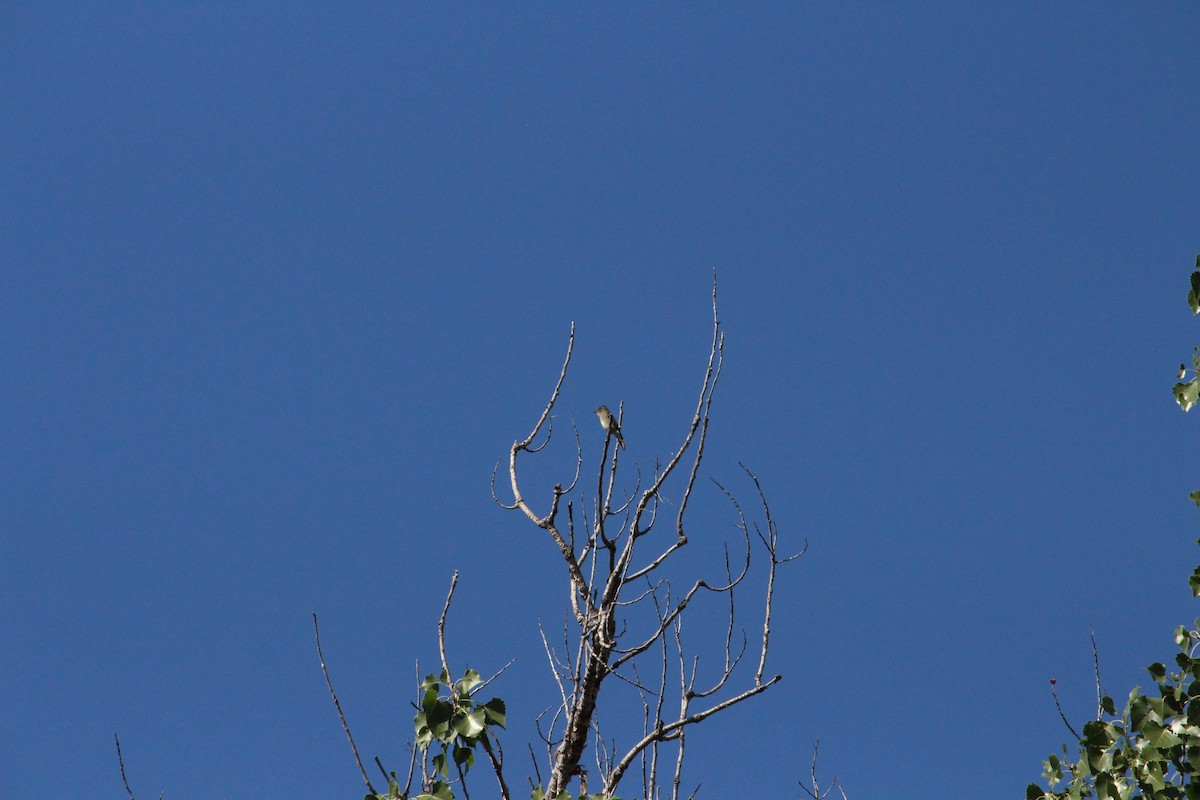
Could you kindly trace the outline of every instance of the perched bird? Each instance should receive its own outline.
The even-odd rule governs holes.
[[[606,431],[616,437],[619,445],[623,450],[626,447],[616,418],[605,405],[600,405],[595,412]]]

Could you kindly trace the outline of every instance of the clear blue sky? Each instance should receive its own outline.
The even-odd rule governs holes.
[[[320,612],[327,659],[363,752],[398,766],[410,727],[414,659],[433,665],[436,617],[453,569],[463,577],[451,624],[451,660],[487,672],[519,659],[495,687],[510,702],[513,785],[522,784],[531,717],[555,701],[535,622],[556,625],[565,593],[549,541],[489,498],[491,468],[532,425],[555,380],[571,320],[578,324],[576,359],[559,412],[581,420],[585,459],[603,444],[590,410],[624,400],[629,454],[648,472],[686,426],[707,353],[710,276],[718,268],[728,359],[716,400],[707,474],[746,492],[737,459],[760,474],[786,540],[811,548],[781,579],[771,670],[786,675],[778,689],[697,732],[690,775],[706,797],[796,797],[814,738],[853,798],[1018,797],[1065,734],[1046,689],[1051,677],[1077,724],[1093,705],[1089,631],[1101,645],[1104,688],[1121,701],[1151,661],[1171,657],[1170,631],[1196,614],[1185,580],[1199,556],[1197,424],[1171,402],[1172,371],[1200,337],[1183,296],[1200,239],[1200,7],[1193,3],[890,3],[650,5],[6,4],[0,12],[0,761],[1,800],[60,794],[123,798],[111,735],[120,731],[130,778],[141,798],[360,797],[363,791],[313,654],[310,612]],[[730,533],[728,513],[705,483],[697,538]],[[537,474],[545,492],[573,463],[566,441]]]

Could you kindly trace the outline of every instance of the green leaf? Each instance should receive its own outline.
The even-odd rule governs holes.
[[[474,764],[474,752],[471,748],[456,744],[453,749],[453,757],[456,764],[463,769],[464,773],[468,771]]]
[[[1188,301],[1194,315],[1200,312],[1200,263],[1198,263],[1198,271],[1193,272],[1190,279],[1191,288],[1188,294]],[[1200,261],[1200,256],[1197,260]]]
[[[1184,650],[1188,649],[1191,636],[1187,626],[1181,625],[1174,630],[1173,639],[1176,645]],[[1197,567],[1197,571],[1200,572],[1200,567]]]
[[[472,669],[467,669],[463,678],[458,681],[458,689],[461,695],[469,696],[472,690],[482,682],[482,679],[478,672]]]
[[[492,698],[489,702],[481,706],[489,723],[497,725],[502,728],[505,728],[506,720],[506,707],[504,701],[499,698]]]
[[[1152,746],[1160,750],[1169,749],[1181,744],[1181,740],[1174,734],[1161,726],[1156,722],[1147,721],[1143,724],[1142,733]]]
[[[418,730],[416,736],[416,746],[420,748],[425,748],[432,742],[433,736],[432,732],[426,727]]]
[[[484,730],[485,724],[485,711],[481,708],[477,708],[468,714],[457,717],[454,721],[454,728],[460,735],[471,738],[476,737]]]
[[[1176,402],[1184,412],[1189,411],[1196,403],[1200,395],[1200,378],[1195,378],[1187,382],[1179,382],[1173,385],[1173,392]]]
[[[1101,750],[1108,748],[1115,740],[1117,735],[1112,725],[1099,720],[1094,720],[1085,723],[1083,730],[1084,735],[1082,740],[1090,749]]]
[[[1188,497],[1198,506],[1200,506],[1200,489],[1189,493]]]
[[[424,722],[431,734],[435,737],[441,739],[445,738],[450,729],[450,724],[453,714],[453,708],[450,704],[435,697],[433,702],[427,706],[424,712],[425,717]]]

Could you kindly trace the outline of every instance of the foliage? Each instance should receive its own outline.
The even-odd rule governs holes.
[[[1119,717],[1111,697],[1102,697],[1100,718],[1085,724],[1079,743],[1079,761],[1071,761],[1066,744],[1062,748],[1062,757],[1052,753],[1044,763],[1043,777],[1051,784],[1048,791],[1033,783],[1027,789],[1026,800],[1079,800],[1094,797],[1104,800],[1177,800],[1200,800],[1200,703],[1200,618],[1191,627],[1181,626],[1175,631],[1175,642],[1179,649],[1174,661],[1178,671],[1170,671],[1160,662],[1147,667],[1157,690],[1146,695],[1135,686]],[[1176,402],[1186,413],[1200,400],[1200,347],[1194,350],[1191,370],[1182,364],[1173,392]],[[1200,313],[1200,254],[1191,277],[1188,302],[1194,314]],[[1188,581],[1194,597],[1200,594],[1200,567],[1196,568]],[[1200,491],[1188,495],[1200,506]]]
[[[1082,798],[1167,800],[1200,798],[1200,783],[1194,777],[1200,773],[1200,686],[1195,678],[1200,677],[1200,633],[1198,620],[1191,629],[1182,625],[1175,631],[1175,640],[1180,649],[1174,660],[1180,671],[1170,673],[1162,663],[1151,664],[1148,669],[1158,692],[1145,695],[1135,686],[1120,716],[1116,716],[1113,700],[1107,696],[1102,699],[1103,717],[1085,724],[1079,744],[1080,760],[1071,763],[1065,743],[1060,757],[1052,753],[1044,763],[1044,776],[1050,783],[1050,792],[1033,783],[1027,788],[1026,800],[1078,800]],[[1200,567],[1191,579],[1195,595]]]
[[[493,755],[491,726],[505,728],[506,708],[503,700],[495,697],[484,703],[479,703],[472,694],[485,683],[477,671],[468,668],[461,679],[453,682],[446,669],[438,675],[430,674],[420,683],[421,705],[414,718],[415,743],[420,752],[422,764],[428,760],[432,767],[432,779],[423,787],[425,791],[412,800],[455,800],[451,788],[451,766],[459,780],[463,779],[475,762],[475,748],[480,745],[489,755]],[[403,797],[396,774],[391,773],[387,794],[368,794],[365,800],[382,800]]]

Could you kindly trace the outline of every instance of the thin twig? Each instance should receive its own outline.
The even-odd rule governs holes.
[[[677,618],[673,626],[676,650],[678,655],[678,661],[680,685],[680,697],[679,718],[686,718],[691,701],[695,696],[693,689],[698,668],[698,656],[694,658],[690,678],[686,674],[684,647],[682,643],[682,620]],[[677,748],[675,769],[673,774],[671,800],[679,800],[682,771],[686,748],[685,731],[681,728],[677,737]]]
[[[455,765],[461,788],[464,796],[464,800],[470,800],[470,796],[467,787],[465,779],[465,775],[462,768],[462,764],[455,759]]]
[[[126,790],[131,800],[136,800],[126,777],[125,767],[123,761],[119,739],[116,733],[114,733],[114,740],[115,740],[121,776]]]
[[[1096,686],[1097,702],[1097,719],[1100,719],[1103,713],[1103,700],[1098,653],[1094,629],[1091,632],[1091,643],[1093,652],[1094,670]]]
[[[532,748],[532,743],[527,743],[534,771],[537,781],[537,785],[542,785],[542,780],[539,769],[537,759]],[[532,787],[532,780],[531,785]]]
[[[363,779],[370,793],[377,794],[367,775],[333,686],[323,656],[320,640],[317,614],[313,611],[314,630],[319,661],[341,723],[348,738],[355,759]]]
[[[833,778],[829,788],[823,791],[820,789],[817,777],[817,766],[819,746],[819,740],[814,742],[812,763],[811,767],[810,776],[812,787],[811,789],[802,783],[799,784],[804,793],[814,800],[824,800],[832,795],[836,788],[844,800],[846,796],[844,789],[839,784],[839,780],[837,777]]]
[[[668,723],[662,723],[655,729],[632,747],[614,768],[612,777],[607,784],[606,791],[614,789],[630,764],[642,750],[656,740],[665,741],[677,738],[679,730],[688,725],[696,724],[713,715],[768,690],[782,679],[782,675],[777,674],[770,679],[708,708]]]
[[[515,659],[512,659],[491,677],[474,687],[472,691],[474,693],[481,690],[496,679],[515,663]]]
[[[410,761],[407,778],[404,790],[403,795],[407,797],[411,789],[414,776],[418,748],[415,742],[411,746]],[[414,659],[414,669],[416,685],[420,686],[422,679],[421,671],[419,663],[419,659]],[[424,759],[422,759],[422,765],[424,768]]]
[[[496,748],[500,751],[498,756],[493,750],[488,737],[493,735],[489,730],[480,740],[486,754],[490,760],[500,788],[502,800],[510,800],[510,793],[509,788],[503,776],[503,753],[498,738],[496,740]]]
[[[459,575],[457,569],[453,574],[450,586],[438,624],[438,635],[439,649],[443,671],[443,675],[453,694],[457,692],[451,680],[448,664],[445,645],[445,624],[454,591],[456,587]]]
[[[551,667],[554,678],[559,689],[562,702],[562,708],[566,709],[570,707],[566,695],[566,691],[554,658],[551,648],[550,648],[540,621],[539,619],[538,625],[538,629],[541,636],[546,654]]]
[[[378,768],[379,768],[385,779],[389,781],[389,791],[390,789],[390,784],[393,780],[393,776],[390,776],[384,767],[379,757],[375,755],[374,761]]]
[[[1068,729],[1077,740],[1081,738],[1075,729],[1071,725],[1065,716],[1056,693],[1056,679],[1050,679],[1050,683],[1052,696],[1060,717]]]

